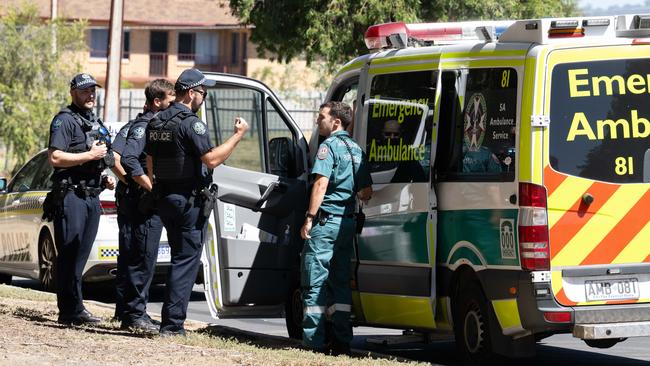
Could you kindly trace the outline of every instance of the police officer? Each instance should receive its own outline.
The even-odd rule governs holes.
[[[301,256],[301,285],[303,292],[304,317],[303,322],[303,344],[319,352],[330,352],[334,354],[349,353],[349,343],[352,338],[352,331],[349,319],[351,309],[350,266],[352,251],[352,241],[355,231],[355,195],[362,200],[369,200],[372,194],[372,182],[362,150],[350,137],[346,130],[352,119],[351,108],[343,102],[329,102],[321,105],[317,121],[319,135],[327,137],[319,147],[312,171],[315,177],[305,221],[301,231],[302,238],[306,239]],[[326,321],[328,317],[331,322],[332,339],[326,339]]]
[[[124,170],[125,189],[118,200],[118,223],[120,227],[120,243],[116,283],[116,314],[122,323],[122,328],[127,328],[144,331],[158,331],[158,326],[154,324],[146,312],[149,288],[153,278],[162,228],[162,223],[153,206],[152,185],[146,172],[145,133],[147,125],[154,114],[167,108],[174,99],[174,85],[164,79],[155,79],[145,89],[146,102],[145,111],[127,124],[128,130],[124,134],[125,126],[114,142],[114,148],[124,140],[124,147],[121,152],[121,164]]]
[[[195,69],[187,69],[181,73],[175,85],[176,98],[174,103],[151,120],[148,126],[145,150],[150,157],[147,162],[148,171],[154,174],[154,193],[157,197],[157,205],[161,219],[167,231],[171,252],[171,267],[168,273],[165,297],[162,310],[161,336],[184,335],[185,331],[183,326],[189,300],[198,269],[202,247],[207,227],[207,219],[204,214],[203,206],[205,199],[202,193],[212,180],[211,170],[226,160],[248,129],[248,124],[241,118],[235,118],[235,133],[222,145],[215,147],[207,130],[207,126],[196,115],[207,94],[206,87],[215,86],[215,81],[206,79],[200,71]]]
[[[54,229],[58,253],[57,260],[57,303],[59,311],[58,323],[69,324],[97,323],[101,320],[94,316],[84,308],[82,294],[82,273],[97,233],[100,215],[100,205],[98,195],[104,187],[114,190],[115,182],[112,177],[102,176],[103,169],[112,165],[112,160],[107,145],[111,141],[107,129],[91,110],[95,104],[95,92],[98,85],[93,77],[84,73],[75,76],[70,83],[70,94],[73,102],[57,114],[51,122],[48,157],[49,163],[54,167],[52,192],[57,192],[61,200],[57,203],[61,209],[54,217]]]

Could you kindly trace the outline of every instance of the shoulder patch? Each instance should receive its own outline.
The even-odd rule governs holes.
[[[201,135],[205,134],[206,130],[206,127],[204,123],[199,121],[193,123],[192,128],[196,134]]]
[[[63,121],[62,120],[57,118],[52,124],[52,130],[54,130],[58,129],[61,125]]]
[[[319,150],[317,154],[318,159],[323,160],[329,155],[329,150],[327,146],[322,146]]]
[[[125,127],[121,129],[119,133],[122,137],[126,138],[128,135],[129,129],[130,129],[129,127]]]
[[[140,139],[144,136],[145,132],[145,128],[143,127],[138,127],[134,129],[132,133],[134,138],[136,139]]]

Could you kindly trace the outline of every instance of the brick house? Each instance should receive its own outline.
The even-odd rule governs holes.
[[[166,77],[172,81],[186,68],[195,67],[205,71],[218,71],[251,76],[255,74],[255,70],[266,67],[278,67],[273,63],[257,57],[254,46],[248,42],[250,29],[240,24],[237,17],[231,16],[227,0],[185,0],[178,2],[154,2],[143,0],[124,0],[124,32],[121,71],[121,80],[127,81],[134,87],[141,87],[149,80],[159,77]],[[51,2],[57,3],[57,17],[67,19],[86,19],[88,23],[86,38],[88,49],[79,55],[84,71],[91,73],[102,83],[106,78],[110,12],[111,0],[28,0],[38,7],[41,18],[51,18]],[[24,4],[26,0],[5,0],[6,7]]]

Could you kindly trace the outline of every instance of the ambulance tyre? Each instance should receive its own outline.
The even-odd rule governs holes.
[[[620,342],[624,341],[627,338],[613,338],[611,339],[585,339],[584,341],[589,347],[596,348],[604,349],[613,347],[615,345]]]
[[[47,229],[41,232],[39,240],[39,278],[42,288],[47,291],[52,292],[56,291],[57,288],[56,283],[57,274],[56,269],[57,271],[56,265],[57,253],[55,245],[51,235]]]
[[[301,340],[303,331],[302,324],[303,317],[302,294],[299,284],[293,286],[285,302],[285,317],[286,327],[290,338],[298,340]]]
[[[453,302],[454,329],[456,346],[462,358],[463,364],[481,365],[488,364],[492,357],[492,352],[489,320],[489,316],[487,302],[478,282],[476,280],[465,277],[460,281],[460,287]]]

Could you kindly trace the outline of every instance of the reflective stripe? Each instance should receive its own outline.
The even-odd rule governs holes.
[[[327,310],[329,316],[337,311],[346,312],[351,312],[351,305],[349,304],[333,304]]]
[[[303,309],[305,314],[320,314],[325,313],[326,309],[326,307],[324,306],[308,306]]]

